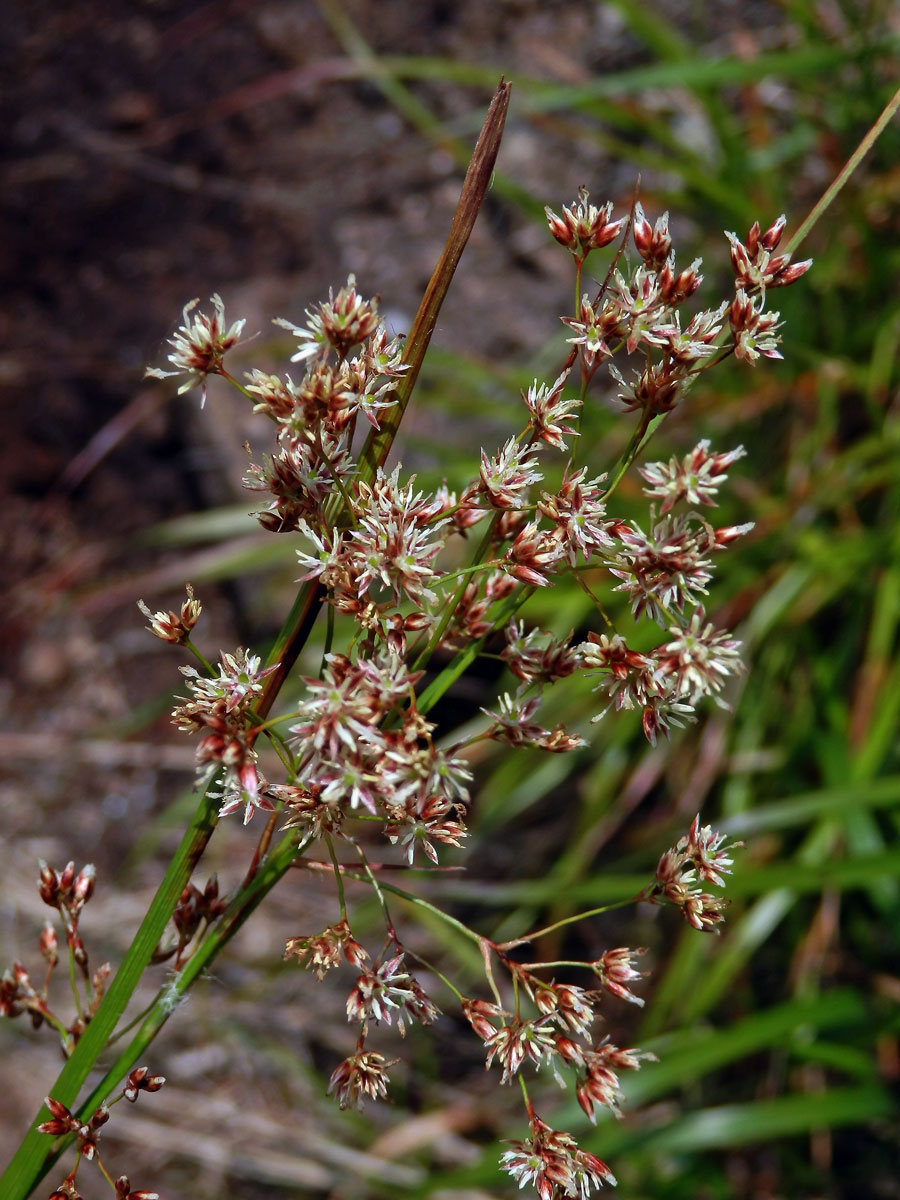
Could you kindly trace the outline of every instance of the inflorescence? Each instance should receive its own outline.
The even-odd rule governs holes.
[[[472,780],[471,747],[484,740],[564,754],[585,745],[581,734],[540,720],[544,690],[570,677],[593,676],[600,718],[611,709],[635,711],[650,743],[695,717],[705,697],[721,705],[727,681],[741,669],[738,641],[706,615],[707,598],[718,555],[751,530],[751,523],[717,526],[711,516],[720,489],[745,450],[716,451],[703,439],[686,455],[640,466],[650,517],[644,525],[611,511],[612,493],[660,418],[680,404],[696,377],[725,359],[779,358],[780,315],[768,307],[769,292],[797,280],[810,266],[776,253],[785,225],[783,216],[763,232],[756,223],[743,242],[729,233],[735,291],[713,308],[684,311],[702,284],[699,261],[677,268],[666,214],[652,225],[638,202],[627,216],[615,217],[611,202],[597,208],[584,188],[560,216],[547,209],[550,233],[572,255],[579,298],[575,315],[563,318],[571,350],[557,378],[523,391],[523,427],[496,450],[483,449],[471,480],[457,491],[443,484],[431,490],[375,461],[366,431],[379,431],[408,369],[401,339],[389,337],[375,301],[360,296],[354,277],[299,322],[279,321],[296,339],[297,378],[252,370],[241,385],[225,370],[224,357],[239,342],[244,321],[228,325],[218,295],[208,316],[187,305],[162,377],[178,376],[181,392],[218,374],[237,386],[275,430],[272,453],[249,467],[245,485],[263,498],[256,518],[267,531],[296,535],[299,582],[353,632],[342,651],[329,644],[317,675],[304,678],[285,738],[258,714],[279,669],[240,647],[209,665],[191,641],[201,609],[190,588],[179,613],[143,611],[155,636],[194,651],[202,666],[182,667],[187,691],[172,714],[179,729],[198,734],[198,784],[216,786],[220,814],[267,812],[298,837],[298,855],[321,843],[336,880],[341,916],[322,932],[290,938],[285,955],[321,977],[344,963],[357,974],[345,1008],[358,1033],[355,1051],[334,1070],[329,1088],[343,1107],[386,1096],[391,1061],[368,1044],[373,1025],[430,1024],[439,1016],[388,913],[387,896],[401,889],[380,884],[354,831],[360,819],[376,823],[407,864],[433,865],[464,840]],[[598,1005],[609,995],[637,1004],[638,950],[620,946],[592,961],[522,962],[511,952],[537,935],[497,944],[445,917],[480,946],[490,998],[465,996],[445,979],[503,1084],[518,1079],[525,1095],[530,1133],[503,1154],[502,1166],[519,1185],[532,1184],[542,1200],[584,1196],[615,1179],[606,1164],[537,1116],[524,1080],[525,1067],[572,1081],[580,1107],[592,1121],[599,1107],[620,1114],[620,1075],[654,1056],[594,1035]],[[675,906],[698,931],[716,930],[725,902],[702,885],[723,886],[733,849],[700,819],[659,861],[655,877],[636,899]],[[436,682],[461,671],[493,636],[511,677],[479,724],[455,740],[444,736],[430,713],[441,688],[424,680],[438,653],[452,663]],[[605,366],[623,412],[638,414],[638,426],[621,461],[603,472],[576,463],[577,420],[591,382]],[[560,637],[531,625],[520,610],[535,589],[551,588],[567,575],[576,579],[593,602],[599,628],[583,637]],[[176,940],[157,954],[183,966],[193,938],[216,922],[224,907],[214,881],[186,889],[176,913]],[[374,958],[353,935],[344,891],[350,877],[371,884],[385,914],[385,939]],[[613,624],[596,592],[622,593],[634,621],[659,626],[655,645],[637,650]],[[0,990],[5,1012],[46,1019],[45,1001],[18,965]],[[73,895],[90,884],[69,867],[63,881],[47,869],[41,876],[68,922],[70,948],[80,966]],[[594,295],[580,290],[588,255],[617,244],[606,278]],[[94,1133],[56,1103],[45,1132],[76,1131],[84,1156]],[[260,770],[259,738],[275,739],[284,775],[271,781]],[[342,842],[353,857],[348,865],[334,851]],[[614,361],[634,357],[637,367],[625,372]],[[123,1181],[116,1194],[142,1198]],[[586,988],[567,979],[578,972],[591,982]],[[637,263],[625,268],[629,244]]]
[[[638,202],[626,217],[614,217],[612,203],[596,207],[584,188],[573,205],[547,215],[551,235],[572,255],[579,293],[584,263],[595,250],[619,243],[604,283],[564,320],[571,350],[557,378],[525,389],[523,429],[495,450],[482,449],[476,476],[460,490],[419,488],[416,479],[373,463],[357,429],[378,428],[406,371],[401,340],[389,338],[375,302],[359,296],[355,278],[298,322],[278,320],[297,340],[298,379],[252,370],[242,391],[275,428],[274,452],[251,465],[244,483],[264,498],[256,519],[269,531],[299,535],[299,581],[355,629],[346,652],[328,649],[318,676],[306,678],[281,751],[288,778],[270,783],[259,773],[254,710],[272,667],[240,648],[206,671],[183,667],[189,694],[174,711],[179,728],[202,734],[197,756],[200,783],[217,777],[223,816],[242,808],[246,824],[257,810],[276,811],[307,845],[321,840],[329,847],[341,898],[341,919],[318,934],[291,938],[285,953],[320,976],[344,962],[358,973],[345,1008],[358,1029],[357,1049],[333,1072],[330,1088],[343,1107],[386,1096],[390,1061],[367,1044],[371,1025],[434,1021],[439,1012],[417,979],[362,849],[350,829],[351,817],[375,820],[411,866],[422,853],[426,866],[463,840],[472,774],[469,751],[480,740],[568,753],[585,744],[580,734],[539,720],[543,690],[579,673],[595,676],[601,717],[610,709],[636,711],[649,742],[692,720],[705,697],[721,705],[727,680],[741,669],[738,641],[706,615],[707,596],[717,556],[754,526],[717,526],[709,514],[743,447],[717,452],[703,439],[687,454],[639,467],[650,509],[646,526],[609,511],[613,490],[659,419],[677,406],[697,376],[725,359],[779,358],[780,316],[768,306],[769,291],[796,281],[810,266],[776,253],[785,218],[763,231],[755,224],[743,243],[730,233],[734,297],[685,315],[702,282],[699,261],[677,268],[666,214],[652,225]],[[653,1056],[591,1035],[602,995],[642,1004],[633,990],[638,950],[617,947],[593,962],[522,964],[503,946],[473,934],[482,950],[492,999],[455,995],[505,1084],[530,1067],[573,1079],[579,1104],[592,1120],[599,1105],[619,1114],[619,1075]],[[676,906],[696,930],[714,930],[723,918],[724,901],[701,886],[723,884],[732,848],[700,819],[660,860],[655,878],[637,899]],[[497,633],[511,678],[476,730],[448,743],[429,716],[433,696],[422,679],[435,654],[473,657]],[[542,1200],[585,1195],[614,1178],[605,1164],[537,1116],[524,1086],[530,1134],[503,1155],[502,1165],[520,1185],[532,1182]],[[576,463],[577,420],[589,386],[601,367],[607,367],[619,406],[640,418],[628,451],[610,475]],[[242,321],[226,329],[222,302],[213,297],[214,316],[186,318],[168,360],[188,386],[225,371],[221,360],[241,332]],[[528,624],[519,611],[534,589],[548,588],[573,575],[595,602],[601,628],[583,638],[561,638]],[[351,933],[335,843],[351,846],[385,910],[386,939],[374,961]],[[624,593],[633,618],[662,628],[655,647],[635,650],[594,597],[605,572],[608,591]],[[198,611],[191,592],[181,614],[148,614],[157,637],[187,645]],[[594,988],[554,980],[559,966],[589,973]],[[512,991],[494,981],[493,964],[503,967]],[[639,365],[626,374],[613,360],[633,357]],[[638,254],[635,266],[624,269],[628,240]],[[465,545],[479,539],[464,568]],[[563,455],[558,471],[547,458]]]

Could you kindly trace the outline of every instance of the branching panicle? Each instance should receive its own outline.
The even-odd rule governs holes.
[[[178,729],[197,736],[197,782],[218,802],[218,816],[272,814],[243,883],[230,898],[220,897],[216,878],[174,890],[173,939],[157,946],[156,961],[173,960],[166,1013],[176,1006],[185,972],[228,927],[273,857],[333,877],[337,912],[322,932],[289,938],[284,955],[318,975],[352,969],[344,1010],[356,1028],[356,1049],[334,1069],[328,1089],[343,1108],[386,1098],[392,1061],[368,1044],[379,1026],[431,1025],[440,1012],[414,972],[418,957],[402,943],[387,905],[396,895],[445,922],[479,948],[488,998],[465,996],[442,975],[503,1084],[518,1081],[526,1098],[529,1134],[504,1153],[501,1165],[520,1186],[531,1183],[542,1200],[582,1197],[615,1179],[606,1164],[536,1115],[524,1077],[550,1073],[573,1093],[591,1121],[600,1107],[620,1116],[620,1075],[655,1057],[595,1036],[609,999],[639,1005],[637,950],[622,945],[589,960],[521,962],[511,951],[591,914],[579,914],[509,943],[496,943],[388,880],[413,867],[445,870],[465,838],[476,757],[496,747],[572,753],[587,742],[563,722],[548,728],[538,718],[547,689],[590,676],[601,699],[601,712],[633,709],[649,742],[692,720],[707,698],[722,706],[728,681],[741,669],[738,640],[706,615],[717,554],[753,528],[751,524],[715,527],[705,516],[744,449],[714,450],[705,438],[685,454],[639,467],[651,505],[646,525],[615,513],[615,488],[662,417],[682,403],[694,379],[729,356],[748,362],[780,357],[780,315],[767,307],[767,290],[793,283],[810,266],[776,253],[785,221],[730,239],[734,292],[712,307],[699,308],[700,260],[678,267],[666,213],[651,222],[640,203],[622,217],[581,189],[575,203],[547,216],[550,232],[575,262],[576,312],[563,318],[571,351],[555,378],[524,390],[523,426],[480,454],[468,480],[427,489],[384,458],[408,395],[415,350],[388,336],[375,301],[361,296],[354,277],[297,323],[278,320],[297,340],[295,377],[251,370],[240,389],[272,433],[271,453],[249,467],[244,484],[264,497],[257,517],[265,530],[297,534],[301,595],[269,665],[242,647],[208,662],[192,641],[201,610],[189,584],[179,613],[142,611],[154,636],[192,652],[200,665],[181,666],[187,690],[171,714]],[[106,987],[106,967],[90,975],[77,921],[94,888],[93,868],[54,870],[42,863],[39,894],[61,916],[74,979],[80,970],[86,997],[67,1028],[48,1006],[48,981],[61,956],[55,930],[48,924],[38,940],[48,979],[39,987],[18,962],[0,978],[0,1014],[54,1025],[68,1054],[91,1021]],[[702,889],[724,884],[734,847],[698,818],[657,864],[655,877],[636,899],[677,907],[694,929],[715,930],[723,919],[725,900]],[[243,320],[226,327],[222,300],[214,295],[211,315],[187,305],[162,377],[183,376],[180,392],[226,372],[223,359],[241,338]],[[619,463],[575,465],[576,420],[601,369],[633,432]],[[487,645],[508,671],[478,716],[452,738],[440,725],[436,702]],[[599,632],[559,637],[532,624],[524,607],[532,593],[574,576],[591,602]],[[299,677],[291,714],[270,718],[270,709],[322,603],[328,611],[328,637],[318,673]],[[80,1160],[94,1158],[108,1103],[86,1120],[52,1098],[42,1133],[73,1136]],[[371,952],[353,934],[353,885],[368,885],[384,918],[383,942]],[[619,239],[596,294],[582,291],[588,257]],[[119,1099],[157,1090],[164,1081],[143,1067],[132,1072]],[[124,1174],[113,1184],[118,1200],[153,1200],[155,1193],[133,1191]],[[272,745],[279,777],[271,782],[259,770],[262,745]],[[656,644],[631,634],[641,620],[657,626]],[[387,861],[370,862],[371,834],[380,837]],[[77,1196],[74,1170],[55,1194]],[[281,851],[269,846],[277,823],[286,831]],[[629,268],[626,241],[638,252]]]

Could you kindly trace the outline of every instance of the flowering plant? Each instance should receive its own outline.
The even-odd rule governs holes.
[[[440,1013],[420,974],[436,976],[484,1046],[486,1068],[497,1065],[501,1085],[517,1079],[526,1105],[529,1135],[502,1154],[502,1166],[519,1184],[532,1183],[541,1199],[582,1195],[615,1179],[608,1166],[537,1114],[527,1070],[572,1082],[580,1106],[591,1120],[598,1106],[620,1112],[620,1075],[654,1056],[594,1036],[598,1008],[608,995],[640,1006],[638,948],[614,947],[589,960],[522,961],[522,946],[606,909],[595,908],[508,941],[493,941],[388,877],[391,867],[436,866],[464,842],[473,782],[473,748],[487,741],[566,754],[586,744],[582,734],[539,718],[545,692],[583,674],[596,681],[598,720],[611,709],[635,712],[650,743],[693,718],[705,697],[720,705],[726,680],[740,669],[739,642],[708,617],[705,606],[717,556],[752,528],[711,523],[718,491],[744,452],[699,442],[689,454],[640,467],[650,508],[647,526],[615,514],[615,491],[654,431],[698,376],[732,356],[751,365],[778,354],[780,319],[769,293],[798,280],[810,266],[778,251],[786,220],[730,237],[734,293],[709,309],[696,307],[701,263],[677,267],[666,215],[651,223],[639,202],[617,217],[611,203],[595,206],[585,188],[561,214],[546,210],[550,233],[573,258],[577,304],[567,326],[569,354],[551,382],[536,381],[523,392],[522,428],[496,449],[484,449],[467,485],[426,490],[385,461],[414,386],[437,313],[490,178],[509,95],[500,86],[469,171],[450,239],[408,338],[389,337],[375,301],[362,297],[354,277],[299,322],[279,320],[297,339],[294,376],[251,371],[242,383],[225,368],[226,355],[241,339],[244,321],[228,324],[218,295],[208,313],[188,304],[165,367],[148,373],[178,379],[180,392],[219,376],[240,390],[274,432],[272,453],[249,467],[245,485],[261,497],[256,517],[265,530],[292,536],[301,588],[269,661],[242,647],[209,660],[193,638],[202,609],[190,586],[179,613],[143,611],[154,635],[193,654],[173,717],[178,729],[195,736],[199,806],[129,956],[109,987],[107,968],[90,977],[76,921],[93,888],[93,870],[41,868],[42,896],[63,918],[71,964],[84,975],[89,997],[68,1027],[18,962],[0,984],[1,1012],[56,1027],[69,1060],[5,1179],[11,1200],[26,1196],[51,1156],[40,1138],[75,1139],[78,1161],[53,1196],[77,1197],[77,1164],[93,1159],[112,1093],[125,1075],[128,1099],[163,1082],[135,1064],[183,995],[287,870],[298,864],[332,872],[337,919],[323,930],[291,936],[284,956],[322,976],[345,962],[358,974],[345,1002],[356,1043],[332,1074],[329,1088],[343,1108],[387,1096],[391,1061],[372,1045],[377,1025],[432,1024]],[[634,900],[674,906],[697,931],[713,931],[723,918],[724,900],[703,885],[723,886],[733,848],[697,817]],[[484,995],[470,995],[408,947],[389,905],[398,895],[476,944],[484,966]],[[603,470],[577,461],[578,413],[607,367],[618,406],[638,419],[622,456]],[[476,728],[455,736],[435,720],[436,704],[486,648],[497,643],[510,679]],[[201,889],[191,877],[219,821],[239,812],[246,826],[260,812],[265,825],[240,887],[223,899],[213,878]],[[169,961],[173,974],[105,1077],[80,1104],[77,1095],[149,961]],[[526,601],[568,576],[588,595],[598,628],[562,639],[530,623]],[[326,626],[323,660],[287,713],[272,717],[273,706],[321,612]],[[355,935],[350,880],[372,889],[383,913],[385,935],[377,948],[366,949]],[[603,592],[624,592],[634,621],[659,627],[655,645],[638,650],[607,613]],[[583,291],[585,262],[606,246],[611,260],[599,288]],[[371,861],[372,825],[386,842],[387,862]],[[50,973],[58,960],[55,934],[40,942]],[[112,1178],[100,1165],[117,1196],[152,1197]],[[637,362],[627,375],[612,360]]]

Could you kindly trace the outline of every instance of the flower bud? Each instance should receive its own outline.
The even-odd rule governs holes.
[[[95,888],[96,874],[96,867],[92,864],[86,864],[78,874],[74,882],[72,907],[81,908],[91,897]]]
[[[50,922],[46,922],[44,926],[39,940],[40,952],[43,958],[48,962],[51,967],[56,965],[58,958],[58,943],[56,931]]]
[[[59,881],[55,871],[43,859],[39,859],[39,894],[44,903],[52,907],[57,907],[58,903]]]
[[[776,248],[780,240],[786,224],[786,217],[783,213],[759,238],[760,243],[765,250],[770,251]],[[759,230],[759,225],[757,221],[754,227],[758,236]]]

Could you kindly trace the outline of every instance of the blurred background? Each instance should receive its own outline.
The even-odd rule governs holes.
[[[725,231],[787,215],[789,236],[840,169],[897,87],[900,17],[889,0],[644,0],[213,1],[12,2],[5,6],[0,268],[4,602],[0,965],[21,959],[39,976],[36,860],[98,864],[98,889],[82,923],[93,965],[121,959],[190,812],[193,746],[167,723],[181,657],[146,634],[134,601],[176,608],[190,579],[204,604],[203,647],[267,649],[292,601],[294,547],[259,530],[240,484],[248,442],[262,452],[268,434],[215,379],[206,405],[142,374],[163,361],[185,302],[217,292],[256,337],[229,365],[283,367],[292,348],[269,318],[294,318],[352,273],[400,331],[407,328],[446,236],[468,155],[500,74],[513,81],[513,99],[493,186],[451,290],[402,436],[401,459],[427,485],[470,477],[481,445],[492,449],[521,426],[519,388],[559,371],[572,289],[569,259],[548,237],[541,210],[573,202],[579,185],[627,210],[637,181],[651,221],[668,209],[680,266],[702,254],[710,307],[731,288]],[[719,368],[656,434],[650,458],[685,452],[704,436],[722,451],[744,444],[717,523],[756,521],[755,533],[721,558],[709,610],[742,638],[749,671],[719,709],[653,750],[628,714],[590,726],[597,698],[571,693],[547,714],[590,733],[590,748],[572,756],[484,755],[464,876],[423,887],[495,937],[634,893],[696,812],[744,841],[723,936],[698,936],[670,912],[625,910],[580,931],[574,953],[646,945],[645,1010],[609,1003],[606,1030],[617,1044],[652,1048],[661,1059],[627,1082],[626,1118],[589,1129],[569,1093],[548,1092],[540,1110],[613,1166],[622,1198],[900,1197],[897,1083],[900,1076],[900,763],[898,759],[900,518],[900,129],[895,119],[803,248],[815,270],[775,299],[784,317],[784,363]],[[170,1200],[272,1197],[478,1197],[513,1194],[497,1170],[500,1139],[525,1136],[520,1096],[484,1073],[482,1048],[439,993],[451,1016],[407,1039],[390,1104],[341,1115],[323,1093],[329,1072],[353,1047],[341,1008],[352,978],[320,983],[281,959],[285,938],[318,930],[334,917],[330,891],[301,874],[285,880],[161,1035],[150,1063],[170,1084],[112,1122],[104,1143],[111,1168]],[[60,1067],[52,1038],[21,1021],[0,1024],[0,1159],[7,1160]],[[614,462],[632,427],[600,389],[584,413],[581,455],[602,471]],[[233,824],[220,830],[207,855],[225,890],[241,880],[256,834]],[[561,634],[593,627],[582,592],[533,601],[528,619]],[[464,721],[497,690],[492,669],[458,692],[447,720]],[[464,947],[443,943],[443,967],[473,989],[479,973]],[[634,478],[617,493],[618,514],[647,518]],[[377,930],[377,915],[360,896],[360,930]],[[429,929],[412,940],[436,956]]]

